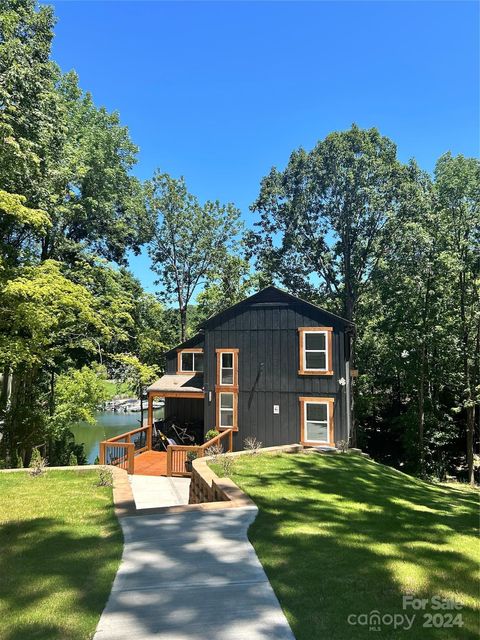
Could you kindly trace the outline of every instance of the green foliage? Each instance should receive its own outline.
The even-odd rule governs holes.
[[[111,357],[117,366],[116,372],[118,378],[127,384],[130,388],[134,389],[139,397],[143,392],[144,388],[154,381],[158,376],[158,367],[145,364],[140,361],[138,357],[132,354],[118,354]]]
[[[36,477],[41,476],[45,472],[45,468],[47,464],[46,459],[41,456],[39,449],[35,448],[32,452],[31,459],[29,464],[30,474],[32,477]]]
[[[274,168],[262,181],[259,195],[251,209],[260,215],[258,232],[249,234],[250,255],[255,255],[259,269],[272,279],[277,280],[287,289],[312,300],[323,300],[348,319],[354,319],[357,311],[358,301],[386,250],[389,240],[389,223],[402,210],[404,185],[409,179],[408,170],[397,161],[395,144],[375,129],[363,130],[354,125],[349,131],[331,133],[310,152],[300,149],[292,152],[286,169],[282,172]]]
[[[205,278],[222,263],[240,230],[239,211],[231,204],[223,205],[218,202],[207,201],[202,206],[196,197],[188,192],[184,179],[175,179],[166,174],[157,172],[147,187],[147,198],[150,215],[155,222],[155,230],[149,249],[153,270],[159,275],[159,282],[163,285],[162,295],[166,301],[175,301],[179,313],[181,330],[180,335],[182,341],[186,339],[187,323],[187,308],[197,288],[202,285]]]
[[[74,437],[71,431],[67,428],[60,432],[57,430],[55,433],[55,437],[49,437],[49,445],[48,450],[49,462],[51,466],[69,466],[71,455],[75,456],[78,465],[83,465],[87,464],[87,460],[84,447],[82,444],[76,444]]]
[[[205,287],[197,296],[197,306],[193,315],[195,324],[199,324],[207,319],[249,296],[259,288],[259,275],[252,274],[249,262],[241,256],[227,254],[221,262],[209,272]]]
[[[38,209],[33,209],[25,206],[26,198],[20,195],[12,194],[0,189],[0,269],[24,257],[19,249],[22,245],[28,247],[27,237],[30,242],[44,235],[51,224],[51,220],[45,211]]]
[[[480,387],[479,343],[480,311],[479,285],[480,281],[480,163],[475,159],[445,155],[438,160],[433,180],[412,162],[402,166],[396,158],[395,144],[374,130],[361,130],[354,125],[350,130],[329,135],[310,152],[295,150],[284,172],[273,169],[262,181],[259,197],[252,208],[259,213],[258,231],[248,235],[248,244],[263,272],[262,279],[277,281],[296,294],[324,305],[357,323],[353,365],[362,373],[354,384],[357,425],[352,438],[377,458],[418,474],[442,476],[467,468],[469,477],[473,480],[473,454]]]
[[[82,421],[94,424],[94,413],[107,398],[106,391],[101,379],[105,376],[105,368],[95,365],[91,367],[85,366],[80,369],[70,369],[58,376],[55,381],[55,408],[51,420],[51,432],[58,435],[64,430],[69,428],[73,423]]]
[[[205,433],[204,440],[206,442],[218,436],[219,435],[219,431],[214,429],[210,429]]]
[[[49,457],[65,465],[74,446],[66,428],[77,416],[91,420],[95,399],[101,396],[93,379],[86,380],[86,371],[110,353],[144,353],[151,348],[155,359],[163,348],[165,332],[155,333],[165,314],[149,311],[152,299],[145,300],[141,286],[122,266],[128,251],[138,252],[151,235],[153,227],[147,214],[143,186],[130,174],[138,153],[119,117],[94,103],[91,95],[80,90],[76,73],[63,74],[50,57],[55,19],[51,7],[38,6],[35,0],[4,0],[0,7],[0,257],[0,365],[4,383],[0,392],[0,457],[9,466],[28,460],[32,447],[46,445]],[[69,381],[77,369],[79,388]],[[72,394],[70,402],[63,392],[64,386]],[[79,463],[84,453],[75,450]]]
[[[69,456],[69,466],[76,466],[78,465],[78,461],[76,456],[72,451]]]
[[[413,472],[441,477],[448,473],[456,473],[464,464],[464,451],[473,478],[473,435],[467,438],[469,423],[472,435],[475,410],[472,405],[478,402],[479,369],[476,342],[480,324],[478,287],[480,268],[477,251],[480,225],[478,194],[480,189],[479,166],[476,160],[447,156],[439,159],[433,183],[423,180],[423,189],[417,189],[408,212],[398,222],[388,260],[382,260],[358,315],[358,358],[362,374],[358,381],[357,409],[362,426],[364,444],[377,458]]]
[[[89,351],[94,351],[95,346],[89,336],[108,332],[108,329],[94,308],[94,300],[88,291],[62,275],[60,264],[49,260],[37,266],[29,266],[17,271],[13,277],[4,284],[1,292],[4,305],[0,313],[0,365],[15,367],[19,365],[38,366],[54,363],[65,350],[76,349],[80,346]]]

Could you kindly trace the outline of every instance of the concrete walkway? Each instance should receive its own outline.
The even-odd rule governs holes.
[[[181,505],[188,505],[189,495],[190,478],[172,477],[160,477],[145,475],[135,475],[128,476],[129,478],[135,503],[137,509],[143,509]]]
[[[120,518],[125,540],[124,553],[106,608],[101,618],[93,640],[295,640],[293,635],[260,563],[246,536],[248,527],[255,517],[257,508],[224,508],[210,511],[186,510],[181,512]]]

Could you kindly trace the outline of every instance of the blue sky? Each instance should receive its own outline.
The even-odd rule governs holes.
[[[331,131],[345,129],[354,122],[363,127],[375,126],[396,142],[401,161],[414,157],[424,169],[431,171],[437,158],[449,149],[453,154],[479,155],[479,5],[474,2],[406,2],[133,2],[119,1],[99,2],[65,1],[53,3],[58,18],[52,56],[64,70],[76,69],[83,89],[91,91],[96,103],[119,112],[140,152],[135,174],[146,180],[157,166],[175,176],[184,175],[190,190],[201,198],[235,202],[249,226],[254,219],[248,208],[257,195],[260,180],[272,166],[284,167],[292,150],[300,145],[308,149]],[[147,256],[132,258],[130,267],[148,289],[154,289]]]

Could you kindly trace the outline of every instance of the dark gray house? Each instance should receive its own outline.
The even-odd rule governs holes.
[[[350,348],[354,327],[350,322],[301,299],[270,286],[207,320],[197,335],[167,353],[166,374],[148,388],[149,422],[153,420],[152,402],[155,397],[165,397],[165,417],[175,416],[178,421],[194,421],[203,423],[203,430],[234,428],[234,450],[242,449],[245,438],[255,436],[265,447],[299,442],[309,445],[332,445],[349,438],[351,421],[350,400],[351,377],[350,362]]]

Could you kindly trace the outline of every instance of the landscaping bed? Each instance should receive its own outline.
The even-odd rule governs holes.
[[[478,493],[466,486],[437,485],[424,482],[359,456],[306,454],[258,455],[238,456],[231,477],[258,505],[259,513],[248,534],[285,612],[297,640],[377,638],[403,638],[411,640],[434,638],[465,640],[477,638],[479,616],[478,568],[479,564],[478,525]],[[427,599],[423,609],[412,609],[412,599],[403,609],[403,596]],[[460,608],[454,609],[435,608],[442,598],[455,601]],[[211,465],[218,474],[220,465]],[[407,630],[413,614],[415,618]]]
[[[99,471],[51,470],[36,478],[27,473],[0,473],[0,640],[84,640],[91,638],[108,597],[121,557],[123,542],[120,527],[114,513],[111,486],[98,486]]]

